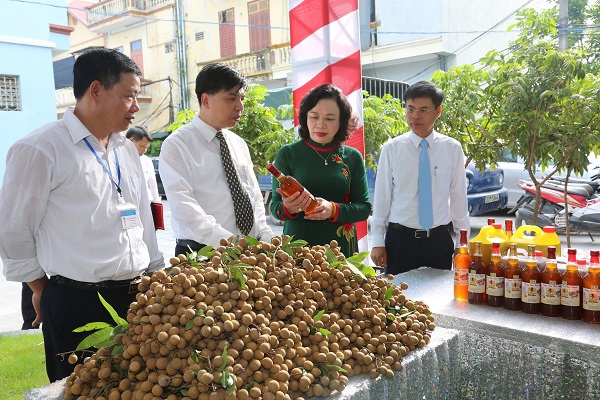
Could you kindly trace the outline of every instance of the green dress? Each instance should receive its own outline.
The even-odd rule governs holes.
[[[358,251],[355,225],[353,223],[366,220],[371,210],[364,160],[357,150],[349,146],[322,145],[309,139],[304,139],[281,148],[276,157],[274,164],[283,174],[294,177],[313,195],[338,204],[340,210],[332,218],[324,220],[306,220],[303,213],[292,213],[284,207],[281,196],[274,190],[279,186],[278,180],[273,179],[273,195],[270,209],[271,213],[279,219],[285,221],[283,233],[308,242],[311,246],[328,244],[333,239],[337,240],[341,250],[348,257]]]

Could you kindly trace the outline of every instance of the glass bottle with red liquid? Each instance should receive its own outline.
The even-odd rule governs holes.
[[[600,252],[592,250],[590,253],[590,261],[587,274],[583,277],[583,320],[586,322],[596,324],[600,323]]]
[[[472,261],[472,258],[469,252],[467,233],[467,229],[460,229],[460,244],[458,249],[458,253],[454,257],[454,298],[458,300],[468,301],[468,279],[469,267]]]
[[[469,267],[468,280],[469,278],[468,293],[468,301],[472,304],[485,304],[486,300],[486,295],[485,291],[486,287],[486,267],[484,262],[481,248],[482,242],[480,241],[474,241],[474,252],[472,255],[472,261]]]
[[[486,269],[486,302],[489,306],[500,307],[503,305],[504,293],[504,269],[501,263],[500,243],[497,242],[492,244],[492,249],[491,260]]]
[[[505,222],[505,231],[506,235],[510,241],[510,239],[513,233],[513,221],[510,219],[506,219]]]
[[[521,306],[521,282],[520,269],[517,251],[517,243],[510,243],[508,260],[504,271],[505,283],[504,304],[504,308],[510,310],[520,310]]]
[[[568,258],[565,272],[562,277],[561,290],[561,314],[563,318],[571,320],[581,319],[582,310],[581,307],[582,287],[583,281],[579,273],[579,270],[576,258],[576,249],[568,249]]]
[[[266,168],[279,182],[279,186],[286,196],[290,196],[297,192],[303,192],[305,189],[295,178],[282,174],[273,164],[269,163]],[[315,208],[319,205],[317,200],[311,196],[311,202],[304,210],[305,214],[309,214],[313,213]]]
[[[493,218],[488,218],[487,220],[487,224],[489,225],[493,225],[495,223],[495,219]]]
[[[547,250],[548,254],[545,267],[541,275],[541,311],[542,315],[553,317],[561,316],[561,291],[562,275],[557,266],[556,253],[556,246],[548,246]]]
[[[536,256],[535,245],[528,245],[528,255],[525,267],[521,270],[522,294],[521,301],[522,299],[521,309],[524,313],[535,314],[540,312],[540,288],[541,290],[540,281],[540,273],[538,267],[538,262]]]

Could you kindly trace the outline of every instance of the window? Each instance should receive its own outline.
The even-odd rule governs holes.
[[[249,21],[250,51],[253,52],[262,50],[268,48],[271,43],[270,17],[269,0],[258,0],[248,3]]]
[[[220,11],[218,16],[219,18],[220,25],[219,25],[220,43],[221,58],[225,58],[237,55],[236,54],[234,16],[234,9],[232,8],[224,11]]]
[[[131,52],[131,59],[138,65],[143,77],[144,72],[143,67],[143,53],[142,44],[141,40],[139,40],[131,42],[130,46]]]
[[[118,46],[120,47],[115,47],[117,48],[113,49],[119,52],[123,53],[123,46]]]
[[[0,75],[0,111],[21,111],[20,98],[19,77],[12,75]]]

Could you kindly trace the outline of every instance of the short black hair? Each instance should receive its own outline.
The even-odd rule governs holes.
[[[436,109],[441,105],[444,99],[444,92],[438,86],[433,83],[429,81],[419,81],[409,86],[405,94],[405,101],[410,99],[423,98],[430,98],[432,101]]]
[[[134,61],[122,53],[114,49],[102,48],[93,48],[86,51],[77,58],[73,67],[73,90],[75,98],[78,100],[82,98],[87,90],[94,81],[99,81],[105,89],[109,89],[119,83],[122,73],[133,73],[139,76],[142,75],[141,71]]]
[[[339,88],[332,84],[322,84],[310,90],[302,100],[299,109],[299,136],[306,140],[310,135],[307,124],[307,118],[308,112],[314,108],[321,99],[331,99],[337,102],[340,112],[340,125],[338,131],[332,140],[337,144],[343,143],[349,138],[352,131],[356,130],[358,123],[358,118],[352,115],[352,108],[348,100]]]
[[[145,127],[141,126],[133,126],[127,131],[126,136],[129,139],[133,138],[133,140],[137,142],[145,138],[152,142],[153,140],[149,132]]]
[[[212,95],[224,90],[229,90],[235,87],[239,90],[246,87],[247,83],[246,79],[242,73],[226,64],[222,63],[212,63],[204,66],[197,76],[195,91],[199,102],[201,103],[202,94],[206,93]]]

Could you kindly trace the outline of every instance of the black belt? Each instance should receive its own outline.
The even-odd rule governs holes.
[[[391,223],[390,221],[389,226],[405,234],[412,235],[418,239],[427,238],[438,234],[444,232],[448,232],[449,224],[445,225],[441,225],[430,229],[430,230],[419,229],[415,229],[404,226],[397,223]]]
[[[118,281],[110,280],[98,282],[85,282],[73,280],[59,275],[55,275],[50,278],[50,281],[54,281],[60,285],[82,290],[91,291],[117,292],[127,290],[128,293],[138,293],[138,285],[142,279],[138,278]]]

